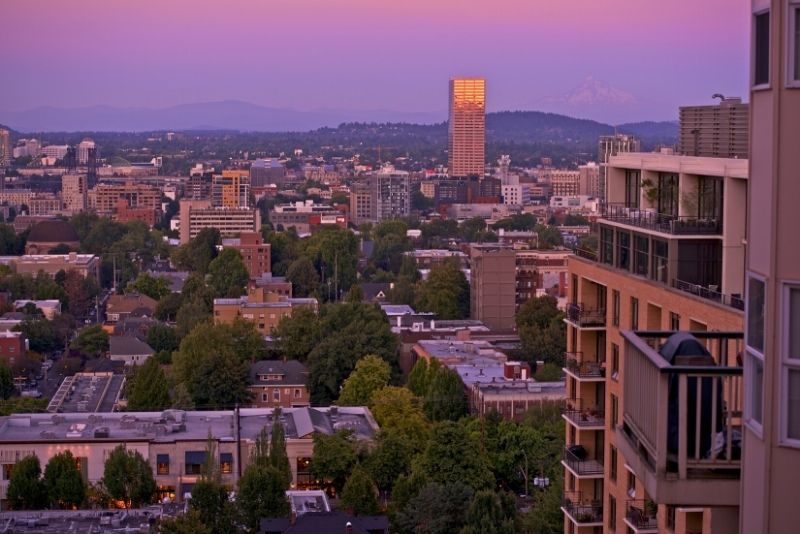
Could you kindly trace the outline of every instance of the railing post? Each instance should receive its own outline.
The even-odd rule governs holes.
[[[678,374],[678,397],[679,401],[678,403],[679,409],[677,425],[678,429],[678,467],[679,479],[686,479],[687,475],[687,443],[688,437],[686,432],[688,415],[687,410],[687,376],[684,374]]]

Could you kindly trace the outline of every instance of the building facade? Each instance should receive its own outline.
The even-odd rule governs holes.
[[[260,333],[265,336],[271,335],[283,318],[291,316],[293,309],[300,307],[308,307],[315,311],[318,309],[318,301],[313,298],[292,298],[272,293],[261,287],[253,287],[248,289],[248,295],[238,298],[220,298],[214,299],[213,305],[214,323],[219,324],[229,324],[238,319],[253,322]]]
[[[550,173],[550,179],[551,191],[553,196],[576,196],[580,194],[581,176],[580,171],[558,170],[552,170]]]
[[[692,106],[681,107],[679,111],[679,139],[678,150],[680,154],[693,156],[733,158],[748,158],[748,148],[749,105],[742,102],[740,98],[723,98],[718,105]]]
[[[390,166],[385,166],[373,176],[370,180],[375,207],[376,221],[380,221],[407,217],[410,213],[411,201],[409,172],[399,171]]]
[[[180,244],[186,244],[205,228],[217,228],[223,237],[237,237],[243,232],[256,232],[261,230],[261,218],[259,209],[212,207],[210,201],[182,200],[180,204]]]
[[[358,182],[351,185],[350,196],[350,216],[353,223],[357,226],[369,222],[375,222],[377,219],[377,208],[373,193],[373,189],[369,183]]]
[[[66,174],[62,176],[62,189],[61,194],[64,205],[66,211],[72,213],[79,213],[87,210],[88,204],[88,189],[87,176],[84,174]]]
[[[601,193],[601,198],[605,199],[606,177],[606,171],[605,164],[609,161],[610,157],[623,153],[632,152],[641,152],[641,144],[639,140],[632,136],[620,134],[601,136],[598,141],[598,149],[597,160],[600,166],[600,170],[599,185]]]
[[[97,212],[101,216],[112,217],[117,216],[121,200],[127,208],[138,209],[143,209],[155,211],[160,210],[162,194],[160,188],[133,182],[124,184],[100,184],[93,188],[88,194],[90,208]]]
[[[216,207],[235,208],[248,208],[250,204],[250,179],[249,175],[246,171],[238,170],[224,170],[221,175],[213,175],[212,179],[211,192],[212,205]]]
[[[244,232],[240,234],[239,243],[231,247],[239,251],[251,279],[261,278],[263,275],[271,273],[271,245],[268,243],[264,243],[263,238],[260,232]]]
[[[457,177],[477,176],[482,177],[485,171],[485,129],[486,81],[482,78],[452,78],[449,83],[449,115],[448,172],[450,176]]]
[[[512,330],[515,326],[516,298],[516,255],[514,249],[493,245],[480,245],[472,244],[470,251],[470,318],[479,320],[494,330]]]

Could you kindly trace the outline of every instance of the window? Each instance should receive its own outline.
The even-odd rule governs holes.
[[[616,523],[616,499],[613,495],[609,494],[609,504],[608,523],[608,527],[610,530],[614,530]]]
[[[619,378],[619,345],[615,343],[610,344],[612,348],[611,363],[611,378],[617,382]]]
[[[648,237],[634,234],[634,273],[639,275],[646,276],[648,275],[649,252],[649,241]]]
[[[206,451],[185,451],[185,475],[198,475],[202,474],[203,466],[206,461]]]
[[[791,0],[789,8],[789,27],[788,36],[789,42],[788,61],[789,71],[786,77],[790,86],[800,86],[800,1],[796,0]]]
[[[616,447],[614,445],[610,445],[610,465],[609,476],[612,481],[617,481],[618,461],[618,456]]]
[[[616,395],[610,393],[610,421],[612,430],[616,430],[618,415],[618,399]]]
[[[659,173],[658,178],[657,203],[657,210],[659,214],[676,217],[678,213],[678,175],[674,173]]]
[[[746,332],[746,353],[744,382],[745,386],[745,421],[753,431],[760,435],[763,421],[764,341],[765,295],[765,284],[764,280],[749,273],[747,283],[746,314],[747,327]]]
[[[294,391],[294,398],[297,399],[301,398],[301,389],[297,388],[295,388]]]
[[[664,283],[668,283],[668,245],[666,241],[653,239],[652,244],[652,263],[650,277],[653,280]]]
[[[746,387],[746,396],[747,400],[745,414],[746,419],[748,423],[755,424],[755,430],[760,434],[763,417],[763,382],[764,378],[763,361],[759,356],[748,350],[746,354],[745,370],[746,376],[744,380]]]
[[[220,472],[223,474],[231,474],[233,471],[233,453],[220,453]]]
[[[770,13],[767,11],[761,13],[755,14],[754,18],[753,41],[754,48],[753,53],[753,85],[756,86],[768,85],[770,80]]]
[[[680,329],[680,319],[681,319],[680,315],[674,312],[670,312],[670,330],[673,331],[679,331]]]
[[[169,475],[170,458],[168,454],[157,454],[157,475]]]
[[[629,208],[638,208],[639,206],[641,186],[641,171],[637,170],[625,170],[625,206]]]
[[[631,237],[629,233],[625,232],[617,232],[617,267],[624,270],[630,270],[630,243]]]
[[[276,402],[280,402],[281,396],[280,389],[278,388],[274,388],[273,391],[273,400]]]
[[[619,326],[620,322],[620,294],[618,290],[612,290],[612,320],[613,326]]]
[[[748,279],[747,296],[747,324],[746,341],[748,346],[763,355],[764,343],[765,292],[765,285],[764,281],[751,275]]]
[[[636,494],[636,477],[632,472],[628,471],[627,484],[627,493],[630,498],[635,498]]]
[[[800,446],[800,285],[786,287],[785,304],[784,342],[785,350],[783,357],[783,373],[782,410],[783,440],[792,445]]]
[[[268,395],[265,391],[261,396],[262,402],[268,402]]]
[[[2,480],[7,481],[9,481],[13,470],[14,464],[9,463],[6,463],[2,464]]]
[[[639,302],[637,298],[631,296],[631,316],[630,318],[631,330],[638,330],[639,326]]]
[[[613,263],[613,229],[602,227],[600,231],[600,250],[601,262],[605,264],[612,265]]]

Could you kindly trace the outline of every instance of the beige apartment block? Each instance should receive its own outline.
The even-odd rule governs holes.
[[[472,244],[470,251],[470,300],[470,318],[479,320],[493,330],[512,330],[515,326],[516,298],[516,252],[508,247],[493,245],[484,245]]]
[[[256,232],[261,230],[261,218],[259,209],[212,207],[210,201],[204,200],[181,200],[180,205],[180,244],[186,244],[205,228],[217,228],[223,237],[237,237],[244,232]]]
[[[678,534],[724,532],[737,525],[740,459],[728,451],[729,460],[706,463],[712,431],[705,427],[694,428],[695,446],[677,450],[669,439],[669,418],[690,411],[687,398],[675,397],[676,384],[695,384],[707,376],[669,365],[655,350],[673,331],[694,331],[711,350],[715,367],[709,378],[726,397],[725,425],[716,430],[732,437],[740,412],[742,385],[739,360],[744,303],[745,213],[748,191],[748,165],[746,160],[634,153],[612,156],[607,166],[606,199],[598,221],[599,251],[570,258],[568,267],[567,350],[565,357],[568,402],[564,414],[566,422],[564,532],[653,532]],[[687,415],[680,418],[680,425],[692,426]]]
[[[448,172],[450,176],[458,177],[475,176],[483,177],[485,170],[485,134],[486,82],[484,78],[451,78],[449,88],[449,121]]]

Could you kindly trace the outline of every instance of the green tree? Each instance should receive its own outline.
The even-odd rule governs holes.
[[[118,445],[111,453],[104,464],[103,484],[112,498],[123,501],[127,507],[137,508],[145,504],[151,503],[156,490],[156,486],[150,465],[138,451],[130,451],[123,445]]]
[[[163,351],[172,352],[179,347],[180,341],[176,329],[167,325],[156,323],[148,329],[146,338],[147,344],[157,352]]]
[[[516,321],[517,327],[522,343],[523,350],[528,356],[528,360],[532,361],[541,359],[548,363],[552,363],[559,367],[563,366],[563,359],[566,348],[566,329],[563,320],[564,315],[557,307],[557,302],[555,298],[550,296],[543,296],[528,300],[517,312]]]
[[[468,510],[466,520],[466,526],[461,530],[461,534],[515,534],[519,529],[515,522],[516,504],[511,496],[511,506],[504,506],[505,496],[501,496],[491,490],[481,490],[474,495]]]
[[[396,524],[405,531],[421,534],[450,534],[458,531],[465,525],[467,512],[474,491],[467,485],[460,482],[448,484],[431,483],[423,487],[419,493],[412,498],[397,517]]]
[[[308,355],[322,338],[322,326],[316,313],[311,308],[301,307],[293,310],[291,316],[283,318],[276,329],[274,335],[278,341],[278,349],[287,359],[296,360],[303,362],[307,361]]]
[[[14,327],[14,330],[22,331],[29,342],[30,350],[42,354],[47,354],[55,350],[59,345],[59,341],[54,330],[53,325],[49,320],[42,318],[26,317],[21,324]]]
[[[376,448],[368,458],[365,467],[380,490],[390,491],[399,477],[411,473],[411,460],[415,452],[415,444],[405,435],[399,431],[382,429],[378,436]]]
[[[291,468],[286,449],[285,431],[281,419],[281,409],[277,407],[273,413],[273,422],[270,435],[269,456],[269,464],[275,471],[279,473],[284,484],[288,488],[292,481],[292,475]]]
[[[196,513],[201,523],[207,527],[209,531],[215,534],[230,532],[232,527],[235,523],[235,509],[229,498],[227,489],[217,480],[203,478],[196,483],[192,489],[189,505],[190,512]]]
[[[270,517],[283,517],[289,514],[290,508],[285,493],[288,487],[281,473],[272,466],[250,465],[245,470],[238,484],[236,501],[240,516],[245,526],[252,532],[258,532],[261,518]]]
[[[465,428],[457,423],[446,421],[434,427],[426,448],[420,456],[415,459],[413,468],[415,473],[423,473],[430,481],[446,485],[458,483],[462,483],[475,490],[490,488],[494,480],[487,457],[480,452],[480,446],[467,432]]]
[[[211,318],[211,310],[203,298],[197,297],[186,300],[182,303],[176,314],[176,327],[178,336],[182,338],[188,334],[199,324],[203,323]]]
[[[428,360],[424,358],[419,358],[411,370],[408,379],[407,386],[417,397],[423,397],[427,392],[430,381],[429,376],[429,369]]]
[[[286,279],[292,283],[293,289],[293,295],[300,297],[308,297],[317,294],[319,289],[319,276],[311,259],[304,256],[293,261],[288,267],[286,274]]]
[[[13,375],[11,369],[4,361],[0,361],[0,398],[4,399],[9,399],[14,392],[14,384]]]
[[[47,502],[47,492],[41,477],[41,471],[39,459],[34,454],[24,458],[15,464],[12,470],[7,491],[7,499],[12,510],[32,510],[44,508]]]
[[[348,476],[352,471],[358,460],[356,447],[353,441],[351,433],[347,431],[338,431],[331,435],[317,433],[313,434],[313,457],[310,469],[312,474],[318,479],[328,481],[337,491],[341,491]]]
[[[563,245],[563,237],[557,227],[546,225],[537,225],[536,229],[538,236],[539,247],[545,249],[551,249]]]
[[[551,478],[551,485],[544,490],[536,492],[530,511],[521,518],[521,530],[527,532],[534,532],[546,534],[558,534],[563,532],[564,516],[561,508],[563,500],[563,484],[561,478]]]
[[[417,310],[435,313],[438,319],[462,319],[469,316],[469,284],[459,266],[457,261],[453,260],[434,265],[427,278],[419,287],[417,297]]]
[[[386,361],[376,355],[368,355],[357,362],[353,371],[344,382],[338,403],[344,406],[368,406],[374,392],[388,385],[391,374],[391,367]]]
[[[198,233],[198,235],[187,244],[180,247],[173,252],[173,261],[181,268],[203,274],[207,273],[210,264],[217,255],[217,247],[222,242],[219,230],[215,228],[205,228]]]
[[[358,257],[358,241],[354,234],[348,230],[331,225],[326,226],[300,242],[301,254],[312,260],[321,278],[330,282],[330,286],[322,292],[325,296],[329,291],[338,299],[337,290],[345,293],[356,280],[356,269]]]
[[[210,263],[208,268],[209,274],[209,284],[217,297],[238,297],[246,293],[246,289],[249,279],[249,274],[239,251],[233,248],[224,248],[214,260]]]
[[[76,270],[70,269],[66,274],[63,286],[67,297],[69,311],[73,316],[82,317],[89,313],[94,303],[94,299],[99,293],[99,286],[93,277],[84,277]]]
[[[443,366],[436,365],[430,367],[430,381],[424,399],[425,414],[433,421],[450,420],[454,421],[465,415],[467,410],[466,394],[460,376],[455,371]]]
[[[158,531],[162,534],[214,534],[210,528],[202,521],[201,515],[197,510],[191,509],[187,513],[172,517],[168,517],[161,520]]]
[[[369,473],[360,466],[356,466],[351,473],[343,487],[340,502],[341,506],[350,511],[356,515],[377,515],[380,511],[380,505],[378,501],[378,491],[376,486]]]
[[[404,221],[398,220],[388,220],[380,223],[373,229],[372,234],[374,243],[371,261],[373,267],[397,274],[401,267],[404,256],[404,252],[411,250],[411,243],[407,235],[408,226]]]
[[[151,357],[133,371],[128,398],[128,409],[132,411],[159,411],[167,408],[171,405],[170,396],[170,386],[166,376],[156,359]]]
[[[364,295],[363,290],[360,285],[352,285],[345,298],[346,302],[355,303],[361,303],[364,299]]]
[[[482,236],[486,228],[486,221],[481,217],[474,217],[461,223],[460,228],[460,233],[465,240],[469,242],[478,242]]]
[[[126,287],[126,292],[137,292],[149,296],[155,300],[159,300],[171,293],[170,284],[169,280],[163,276],[156,277],[144,272],[138,275],[137,278]]]
[[[155,312],[155,317],[161,321],[175,321],[182,302],[182,296],[178,293],[170,293],[170,294],[163,296],[158,302]]]
[[[98,324],[86,327],[80,330],[70,346],[74,349],[80,352],[87,357],[98,357],[109,350],[109,334]]]
[[[46,466],[44,472],[44,483],[50,503],[62,509],[70,509],[78,506],[84,501],[86,494],[86,487],[77,466],[76,458],[67,450],[52,457]]]
[[[427,442],[430,431],[430,424],[424,414],[422,406],[422,399],[415,397],[411,391],[406,388],[393,386],[388,386],[373,393],[369,407],[382,430],[394,432],[405,438],[406,442],[411,444],[415,453],[421,451]]]

